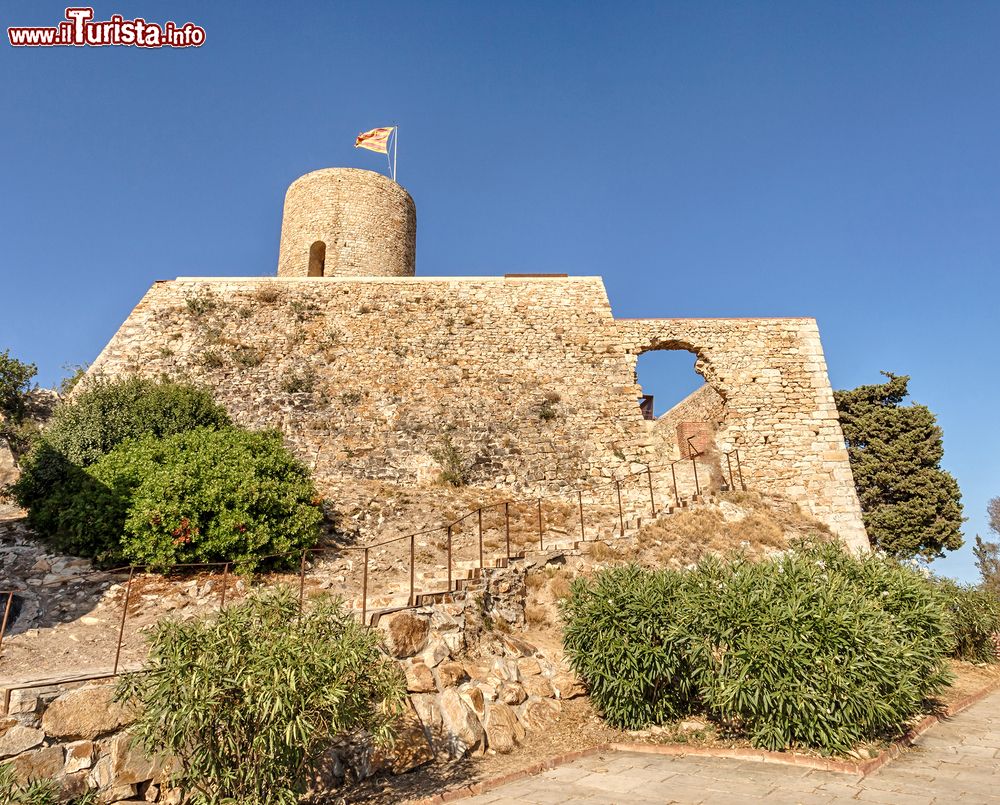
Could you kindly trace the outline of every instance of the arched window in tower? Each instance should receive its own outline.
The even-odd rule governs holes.
[[[324,277],[326,245],[324,241],[316,241],[311,245],[309,254],[308,277]]]

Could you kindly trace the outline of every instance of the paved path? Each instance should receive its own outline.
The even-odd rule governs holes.
[[[681,757],[619,752],[591,756],[463,801],[469,805],[529,805],[556,803],[587,805],[647,805],[669,803],[720,805],[765,802],[769,805],[829,803],[883,803],[887,805],[947,805],[1000,803],[1000,691],[948,721],[935,725],[919,739],[913,749],[865,779],[849,775],[773,764],[708,757]]]

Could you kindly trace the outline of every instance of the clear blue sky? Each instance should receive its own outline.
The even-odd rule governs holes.
[[[418,272],[428,276],[532,271],[604,276],[617,316],[816,316],[835,388],[878,381],[881,368],[912,375],[912,397],[936,411],[946,434],[946,466],[957,475],[965,497],[968,539],[985,530],[985,502],[1000,491],[1000,444],[996,419],[1000,229],[1000,3],[898,2],[783,3],[163,2],[133,0],[96,6],[98,20],[114,14],[202,24],[208,41],[202,49],[149,51],[131,48],[17,49],[0,42],[0,266],[0,345],[39,365],[41,383],[55,383],[64,364],[91,362],[154,279],[185,275],[259,275],[275,272],[282,198],[288,183],[307,171],[336,164],[380,169],[380,156],[351,147],[358,130],[400,124],[399,177],[419,206]],[[62,18],[65,4],[40,0],[4,0],[0,25],[49,25]],[[952,576],[975,577],[967,547],[937,567]],[[668,395],[668,373],[648,385]]]

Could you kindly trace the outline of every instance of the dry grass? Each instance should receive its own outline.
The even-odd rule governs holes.
[[[785,549],[796,539],[828,540],[833,537],[827,527],[802,514],[797,507],[778,501],[766,500],[756,493],[735,492],[723,496],[723,502],[733,505],[719,508],[700,508],[676,513],[668,518],[644,526],[639,535],[640,549],[632,559],[651,565],[681,568],[696,563],[706,556],[742,553],[755,557]]]
[[[525,618],[528,625],[536,628],[548,626],[552,624],[552,619],[549,607],[538,604],[526,605],[525,612]]]
[[[606,562],[615,561],[623,557],[618,548],[610,545],[602,541],[598,541],[590,544],[587,555],[590,559],[596,562]]]

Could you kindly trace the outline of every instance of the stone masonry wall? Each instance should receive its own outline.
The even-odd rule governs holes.
[[[696,369],[725,401],[725,418],[715,438],[720,450],[739,448],[748,485],[787,497],[828,526],[851,546],[864,549],[868,544],[817,327],[814,319],[666,319],[618,320],[617,325],[633,366],[640,353],[654,349],[685,349],[697,355]]]
[[[867,545],[815,323],[809,319],[615,321],[600,278],[284,278],[272,279],[182,279],[154,284],[92,366],[89,375],[134,373],[185,377],[210,385],[240,425],[281,428],[291,446],[315,471],[322,487],[336,489],[365,478],[409,486],[435,481],[445,461],[460,464],[471,484],[554,492],[632,472],[663,460],[664,446],[641,417],[635,373],[636,356],[649,348],[687,348],[699,355],[697,368],[727,403],[717,446],[740,448],[748,486],[796,501],[854,546]],[[662,476],[655,491],[663,502],[671,494]]]
[[[471,753],[509,753],[531,732],[545,730],[560,718],[561,700],[583,695],[584,687],[561,660],[548,659],[542,651],[513,634],[524,626],[525,568],[487,570],[482,585],[460,601],[389,614],[378,625],[386,652],[397,661],[405,681],[410,704],[397,725],[396,741],[391,749],[379,749],[363,736],[345,735],[323,758],[319,787],[332,790],[345,781],[362,779],[378,772],[402,773],[441,756],[455,758]],[[96,790],[99,803],[140,802],[181,803],[181,791],[170,787],[170,762],[159,757],[149,758],[133,743],[130,728],[135,714],[114,701],[115,678],[14,684],[0,688],[0,763],[11,765],[18,780],[48,779],[56,783],[65,798]]]
[[[308,273],[310,247],[317,241],[325,243],[325,276],[413,276],[415,269],[416,232],[416,212],[413,200],[401,186],[379,173],[359,169],[338,168],[315,171],[298,179],[290,186],[285,198],[280,246],[278,275],[304,278]]]

